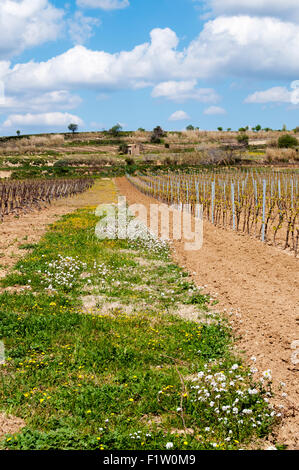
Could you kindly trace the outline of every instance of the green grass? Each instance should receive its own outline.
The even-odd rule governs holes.
[[[5,343],[6,361],[1,373],[0,410],[23,418],[27,425],[18,434],[5,436],[0,442],[0,449],[164,449],[170,441],[175,449],[237,449],[269,433],[276,418],[264,398],[270,391],[252,383],[251,374],[232,353],[232,340],[230,328],[224,319],[209,310],[210,300],[188,279],[188,274],[172,262],[167,245],[126,240],[98,240],[93,231],[98,220],[90,208],[64,217],[52,227],[39,244],[23,247],[33,249],[2,282],[2,287],[23,286],[25,290],[17,293],[5,292],[0,295],[0,337]],[[184,306],[193,308],[200,321],[187,321],[178,315]],[[99,306],[89,313],[82,305],[85,297],[99,298]],[[106,311],[102,308],[116,301],[118,305]]]

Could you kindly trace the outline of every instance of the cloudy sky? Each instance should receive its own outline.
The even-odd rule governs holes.
[[[14,134],[18,128],[22,133],[52,131],[64,131],[70,122],[77,122],[81,130],[105,130],[118,122],[126,129],[133,130],[139,127],[150,129],[157,125],[170,129],[180,130],[190,123],[203,129],[236,128],[247,125],[280,128],[285,124],[291,129],[299,124],[299,0],[68,0],[0,0],[0,135]]]

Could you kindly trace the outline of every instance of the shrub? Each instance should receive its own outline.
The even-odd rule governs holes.
[[[129,148],[127,144],[123,143],[119,146],[119,152],[120,154],[124,154],[124,155],[128,154],[128,152]]]
[[[161,143],[161,137],[162,139],[165,135],[165,133],[163,130],[160,126],[158,126],[154,128],[150,139],[151,143],[157,143],[155,144]]]
[[[288,161],[293,160],[297,161],[299,156],[298,151],[297,153],[295,149],[289,148],[276,149],[274,148],[267,148],[266,151],[266,160],[268,163],[277,162],[283,163],[284,162],[290,162]]]
[[[65,160],[59,160],[55,162],[53,166],[55,167],[53,168],[64,168],[68,166],[69,166],[69,161]]]
[[[249,140],[249,139],[248,135],[243,133],[243,134],[237,136],[237,140],[240,144],[244,144],[244,145],[248,146]]]
[[[155,144],[159,144],[161,143],[161,139],[160,138],[153,134],[152,133],[150,140],[151,143]]]
[[[298,144],[298,140],[294,137],[288,134],[284,134],[286,135],[282,135],[278,140],[278,147],[281,148],[293,148],[297,146]]]
[[[128,156],[125,160],[127,165],[134,165],[135,162],[133,158],[129,157]]]

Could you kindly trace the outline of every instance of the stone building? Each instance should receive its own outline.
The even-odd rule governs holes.
[[[132,144],[128,145],[128,154],[131,155],[139,155],[143,152],[144,148],[142,144],[138,143],[136,144]]]

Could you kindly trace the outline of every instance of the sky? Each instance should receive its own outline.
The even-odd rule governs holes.
[[[150,130],[159,125],[167,130],[181,130],[190,124],[201,129],[213,130],[219,127],[236,129],[248,125],[281,129],[284,124],[289,130],[299,125],[299,0],[162,0],[21,0],[0,0],[0,135],[14,135],[18,129],[21,133],[64,132],[71,122],[78,124],[80,131],[99,131],[120,123],[124,130],[134,130],[141,127]]]

